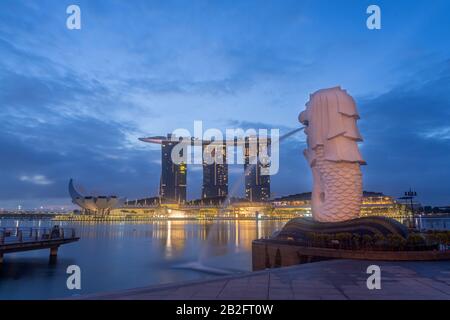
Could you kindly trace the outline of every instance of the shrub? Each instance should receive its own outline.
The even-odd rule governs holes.
[[[338,233],[337,235],[336,233],[336,238],[339,242],[339,247],[342,248],[349,248],[351,243],[352,238],[352,234],[350,233]]]
[[[422,235],[421,235],[417,233],[411,233],[406,240],[407,245],[412,247],[423,246],[425,245],[425,240]]]
[[[395,251],[404,249],[404,248],[406,244],[406,240],[402,237],[395,234],[391,234],[387,236],[387,238],[388,244],[391,249]]]
[[[358,234],[353,234],[352,237],[352,246],[353,248],[358,250],[359,248],[360,250],[361,244],[361,236]]]
[[[450,242],[449,235],[447,232],[438,232],[436,236],[437,239],[439,244],[448,246]]]
[[[372,248],[374,243],[374,239],[371,235],[365,234],[362,238],[362,244],[365,249],[367,249]]]
[[[376,248],[383,250],[386,245],[386,241],[387,241],[386,237],[382,234],[380,233],[376,233],[373,237],[373,243]]]
[[[450,243],[450,231],[431,231],[426,233],[426,239],[429,244],[434,245],[441,245],[448,246]]]

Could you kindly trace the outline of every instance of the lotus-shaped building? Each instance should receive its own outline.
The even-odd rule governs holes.
[[[120,199],[116,196],[84,196],[79,193],[75,188],[73,184],[73,179],[71,179],[69,183],[69,193],[72,199],[72,202],[82,208],[85,214],[94,214],[103,216],[109,214],[112,209],[119,207],[124,204],[124,200]]]

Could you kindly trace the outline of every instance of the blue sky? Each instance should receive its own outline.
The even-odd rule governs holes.
[[[363,169],[365,189],[397,196],[410,187],[417,189],[423,204],[450,205],[450,2],[444,0],[428,1],[245,1],[140,1],[97,0],[79,1],[44,0],[38,1],[0,0],[0,208],[22,206],[68,205],[67,184],[71,176],[90,193],[113,194],[131,198],[155,195],[158,189],[160,152],[158,148],[138,142],[137,137],[164,134],[179,128],[193,129],[194,120],[202,120],[205,127],[225,129],[231,127],[280,128],[282,133],[298,127],[297,117],[311,93],[321,88],[340,85],[355,97],[361,116],[360,127],[365,140],[360,149],[369,165]],[[310,170],[301,154],[305,137],[300,133],[282,146],[280,173],[271,179],[274,196],[309,191],[311,184]],[[366,29],[366,7],[377,3],[382,9],[382,30],[373,31]],[[71,4],[80,5],[82,15],[82,30],[66,29],[66,7]],[[192,166],[188,177],[189,185],[188,196],[193,199],[201,193],[201,170]],[[231,167],[232,181],[243,171],[241,167]]]

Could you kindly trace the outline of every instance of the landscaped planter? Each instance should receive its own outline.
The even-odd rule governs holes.
[[[301,264],[332,259],[349,259],[379,261],[427,261],[450,260],[450,250],[442,251],[437,250],[423,251],[391,251],[369,250],[352,250],[312,247],[308,247],[292,241],[285,241],[268,239],[266,240],[255,240],[252,244],[252,262],[254,271],[263,269],[289,266]]]

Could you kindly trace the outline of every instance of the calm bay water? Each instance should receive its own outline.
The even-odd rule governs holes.
[[[53,264],[49,263],[49,249],[11,254],[6,254],[4,262],[0,269],[0,299],[42,299],[71,297],[82,294],[102,292],[190,280],[203,279],[220,276],[215,271],[207,272],[185,267],[193,262],[198,261],[199,256],[204,257],[203,263],[212,269],[216,268],[231,273],[251,271],[251,240],[271,235],[275,231],[281,229],[286,221],[236,221],[220,221],[213,227],[214,222],[200,221],[165,221],[138,223],[59,223],[64,228],[75,228],[81,238],[79,242],[60,247],[57,262]],[[69,265],[78,265],[81,269],[81,279],[82,291],[69,291],[66,286],[67,275],[66,270]],[[47,220],[28,221],[7,220],[0,220],[0,227],[49,227],[54,223]],[[428,219],[423,218],[421,224],[424,229],[450,229],[450,218],[442,219]]]
[[[416,218],[416,224],[420,229],[425,231],[428,230],[450,230],[450,218]]]
[[[283,221],[236,221],[217,221],[217,227],[212,228],[214,222],[198,221],[164,221],[141,223],[61,223],[62,227],[74,227],[81,238],[79,242],[60,247],[56,264],[49,264],[49,249],[4,255],[4,262],[0,269],[0,299],[41,299],[70,297],[76,295],[125,289],[151,285],[217,277],[217,273],[194,270],[183,266],[198,260],[199,255],[203,252],[204,264],[212,268],[217,268],[232,273],[251,271],[251,240],[270,235],[284,225]],[[81,269],[81,280],[82,290],[69,291],[66,286],[67,275],[66,270],[69,265],[78,265]],[[50,227],[53,223],[47,220],[32,221],[0,220],[0,227]],[[209,231],[215,233],[208,237]]]

